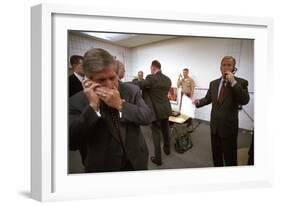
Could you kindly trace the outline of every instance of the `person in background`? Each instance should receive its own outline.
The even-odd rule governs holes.
[[[197,99],[193,101],[197,108],[207,105],[211,103],[212,105],[210,123],[211,143],[213,160],[214,166],[237,166],[237,150],[238,128],[238,115],[239,105],[245,105],[249,102],[248,85],[248,81],[244,79],[234,76],[236,62],[235,58],[231,56],[226,56],[222,58],[220,68],[221,73],[221,77],[213,81],[209,84],[209,88],[207,93],[205,97],[201,99]]]
[[[151,157],[151,161],[155,164],[160,165],[162,164],[161,151],[161,136],[163,135],[164,144],[163,149],[165,154],[168,155],[170,154],[170,136],[169,123],[168,119],[172,112],[171,106],[168,97],[168,92],[171,86],[171,82],[170,78],[163,74],[161,70],[161,65],[159,61],[155,60],[151,64],[151,74],[147,76],[145,80],[135,82],[142,90],[143,97],[146,103],[150,108],[152,112],[152,117],[151,115],[152,122],[151,126],[153,142],[154,146],[154,152],[155,156]]]
[[[177,82],[177,86],[178,88],[181,87],[182,89],[182,96],[183,94],[191,98],[193,98],[195,86],[194,80],[193,79],[189,77],[189,70],[188,68],[184,68],[183,71],[183,78],[181,74],[180,74]]]
[[[72,57],[71,55],[70,61],[71,67],[72,65],[73,74],[69,76],[68,81],[69,86],[68,88],[69,92],[68,90],[69,95],[68,96],[70,97],[76,93],[82,90],[83,90],[82,83],[83,77],[84,79],[84,74],[82,66],[83,61],[83,57],[78,55],[73,55]]]
[[[116,61],[116,70],[118,77],[120,81],[124,78],[125,72],[125,66],[124,65],[121,61],[117,60]]]
[[[144,80],[144,79],[143,75],[144,77],[143,71],[138,71],[138,73],[137,78],[133,79],[133,84],[135,82]]]
[[[148,163],[148,151],[146,143],[141,131],[140,125],[147,125],[151,123],[151,112],[149,108],[145,103],[140,94],[140,90],[136,85],[119,82],[116,70],[116,63],[112,55],[105,50],[95,48],[86,52],[84,56],[83,67],[87,80],[83,81],[83,90],[72,96],[69,101],[69,146],[70,150],[83,150],[83,154],[82,158],[85,168],[85,172],[100,172],[119,171],[146,170]]]

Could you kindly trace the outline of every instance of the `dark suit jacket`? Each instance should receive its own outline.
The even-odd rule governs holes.
[[[238,106],[247,104],[249,101],[249,96],[247,88],[248,84],[247,80],[241,78],[235,77],[235,79],[237,82],[232,88],[228,82],[224,90],[224,96],[222,104],[217,103],[219,85],[221,79],[214,80],[210,83],[208,91],[205,97],[199,100],[199,104],[195,106],[200,107],[212,103],[211,118],[210,125],[211,123],[211,133],[214,134],[217,132],[223,137],[237,137],[238,133]]]
[[[132,82],[133,83],[135,83],[136,84],[139,80],[136,78],[137,79],[133,79]]]
[[[86,147],[87,150],[84,159],[84,163],[86,172],[119,171],[121,167],[123,152],[122,146],[119,139],[117,130],[113,126],[111,115],[107,105],[100,108],[101,117],[90,107],[83,91],[81,91],[70,98],[69,105],[69,146],[71,150],[83,149]],[[130,84],[119,83],[119,90],[121,98],[125,100],[122,110],[122,116],[120,120],[120,134],[125,145],[125,149],[127,157],[130,161],[135,170],[142,170],[147,169],[148,157],[148,150],[139,125],[145,125],[150,124],[151,111],[150,110],[141,97],[139,88],[134,85]]]
[[[145,80],[136,82],[136,83],[142,90],[143,97],[146,103],[150,108],[153,114],[152,115],[152,120],[154,121],[155,120],[166,119],[171,115],[172,111],[170,102],[168,98],[168,92],[171,86],[171,80],[160,71],[155,74],[152,75],[148,75]]]
[[[73,74],[69,76],[69,82],[68,80],[69,88],[69,97],[70,97],[80,91],[83,90],[82,84],[80,80]]]

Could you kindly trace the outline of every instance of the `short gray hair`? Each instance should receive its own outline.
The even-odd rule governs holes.
[[[115,61],[113,57],[110,53],[103,49],[99,48],[89,49],[84,55],[83,66],[84,73],[87,75],[90,75],[96,72],[102,71],[104,68],[110,66],[111,64],[115,64]]]

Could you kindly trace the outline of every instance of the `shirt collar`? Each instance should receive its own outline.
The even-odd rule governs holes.
[[[84,77],[75,72],[74,73],[74,74],[79,80],[80,81],[82,82],[84,79]]]
[[[224,80],[221,76],[220,80],[220,84],[218,85],[222,85],[225,80],[225,83],[229,82],[225,79]],[[226,84],[225,85],[226,87]]]

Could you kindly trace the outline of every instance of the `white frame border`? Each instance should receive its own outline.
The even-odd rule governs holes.
[[[52,74],[52,14],[59,14],[103,16],[114,18],[121,17],[126,18],[174,21],[187,21],[197,23],[201,22],[215,24],[239,25],[258,26],[265,27],[267,31],[267,48],[265,60],[269,72],[273,72],[273,31],[273,20],[265,18],[241,17],[181,13],[173,13],[171,16],[166,13],[131,10],[130,11],[122,10],[115,11],[109,8],[98,8],[51,4],[41,4],[32,8],[31,23],[32,27],[31,34],[32,62],[32,72],[31,95],[32,93],[31,106],[32,111],[31,120],[32,125],[31,132],[31,142],[31,194],[32,198],[42,201],[65,199],[75,199],[107,196],[109,195],[103,193],[97,194],[81,194],[81,188],[79,188],[79,195],[73,196],[73,193],[53,192],[53,186],[52,181],[56,182],[52,169],[52,165],[55,158],[52,148],[53,124],[52,120],[53,104],[53,91],[54,93]],[[273,180],[273,162],[269,161],[264,175],[261,176],[259,180],[254,181],[228,182],[215,183],[210,181],[211,184],[195,185],[178,184],[178,188],[171,188],[170,192],[189,191],[201,191],[217,189],[259,187],[272,186]],[[265,150],[268,160],[272,157],[273,140],[272,133],[269,133],[268,143]],[[115,195],[140,194],[146,194],[151,192],[149,189],[147,193],[143,187],[139,190],[134,192],[130,191],[120,191]],[[161,171],[161,175],[173,178],[172,173]],[[178,170],[177,175],[183,174],[185,170]],[[264,131],[269,131],[269,127],[266,123]],[[135,178],[135,174],[130,174],[130,178]],[[265,114],[266,119],[269,119],[269,114]],[[156,170],[154,175],[160,175]],[[166,189],[160,193],[168,192]],[[254,173],[255,167],[252,168]],[[114,196],[111,192],[110,196]],[[196,172],[201,173],[201,171]]]

